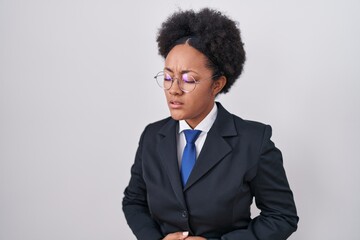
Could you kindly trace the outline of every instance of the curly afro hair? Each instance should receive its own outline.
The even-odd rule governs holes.
[[[179,44],[187,43],[205,55],[209,60],[207,65],[213,72],[215,79],[223,75],[228,79],[226,84],[220,93],[227,93],[235,81],[241,74],[245,60],[245,53],[240,35],[240,31],[235,22],[220,12],[209,8],[205,8],[197,12],[190,10],[184,11],[180,10],[174,13],[164,22],[159,30],[157,38],[158,47],[160,55],[165,58],[173,47]]]

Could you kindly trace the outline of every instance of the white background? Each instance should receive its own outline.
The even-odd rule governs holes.
[[[207,6],[217,8],[239,22],[248,57],[244,73],[229,93],[217,99],[231,112],[242,117],[271,124],[273,128],[273,140],[282,151],[289,181],[294,192],[300,220],[298,231],[291,236],[291,240],[319,240],[360,240],[360,166],[359,161],[360,137],[360,1],[339,0],[217,1],[183,1],[58,0],[0,0],[0,240],[135,239],[125,221],[121,208],[123,191],[129,180],[130,171],[140,134],[147,124],[169,115],[163,94],[152,78],[163,66],[163,60],[157,55],[156,32],[166,17],[179,7],[197,9]]]

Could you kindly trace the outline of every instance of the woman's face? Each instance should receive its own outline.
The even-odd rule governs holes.
[[[206,67],[207,57],[196,49],[185,43],[186,44],[175,45],[166,57],[164,71],[174,78],[176,78],[169,90],[165,90],[165,93],[168,105],[172,118],[176,120],[185,120],[194,129],[207,115],[212,110],[216,95],[220,92],[220,91],[226,82],[225,76],[216,81],[212,80],[212,71]],[[183,73],[187,73],[195,78],[195,80],[199,82],[193,91],[186,93],[179,88],[178,79],[181,81]]]

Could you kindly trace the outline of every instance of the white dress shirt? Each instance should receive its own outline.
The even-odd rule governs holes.
[[[183,131],[188,129],[193,130],[200,130],[201,132],[199,136],[195,142],[196,150],[196,157],[198,157],[201,151],[207,136],[207,134],[215,121],[217,114],[218,110],[215,102],[214,105],[212,109],[206,117],[193,129],[189,126],[185,120],[180,120],[179,123],[179,130],[177,136],[177,152],[179,167],[181,166],[181,162],[184,149],[186,144],[186,140],[185,135]]]

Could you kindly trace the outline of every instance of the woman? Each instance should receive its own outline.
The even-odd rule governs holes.
[[[203,9],[199,12],[189,11],[179,11],[170,16],[162,25],[157,38],[160,55],[165,58],[164,70],[156,75],[157,82],[164,90],[171,117],[148,125],[142,134],[132,170],[130,182],[124,193],[123,208],[128,224],[138,239],[150,240],[161,239],[167,240],[180,239],[194,240],[199,239],[245,240],[266,239],[277,240],[286,239],[296,230],[298,219],[292,193],[289,187],[283,166],[281,153],[271,141],[271,127],[260,123],[244,120],[226,111],[215,99],[218,94],[228,92],[233,83],[241,74],[245,60],[245,54],[239,30],[234,22],[221,13],[210,9]],[[254,197],[261,214],[252,220],[250,216],[250,206]]]

